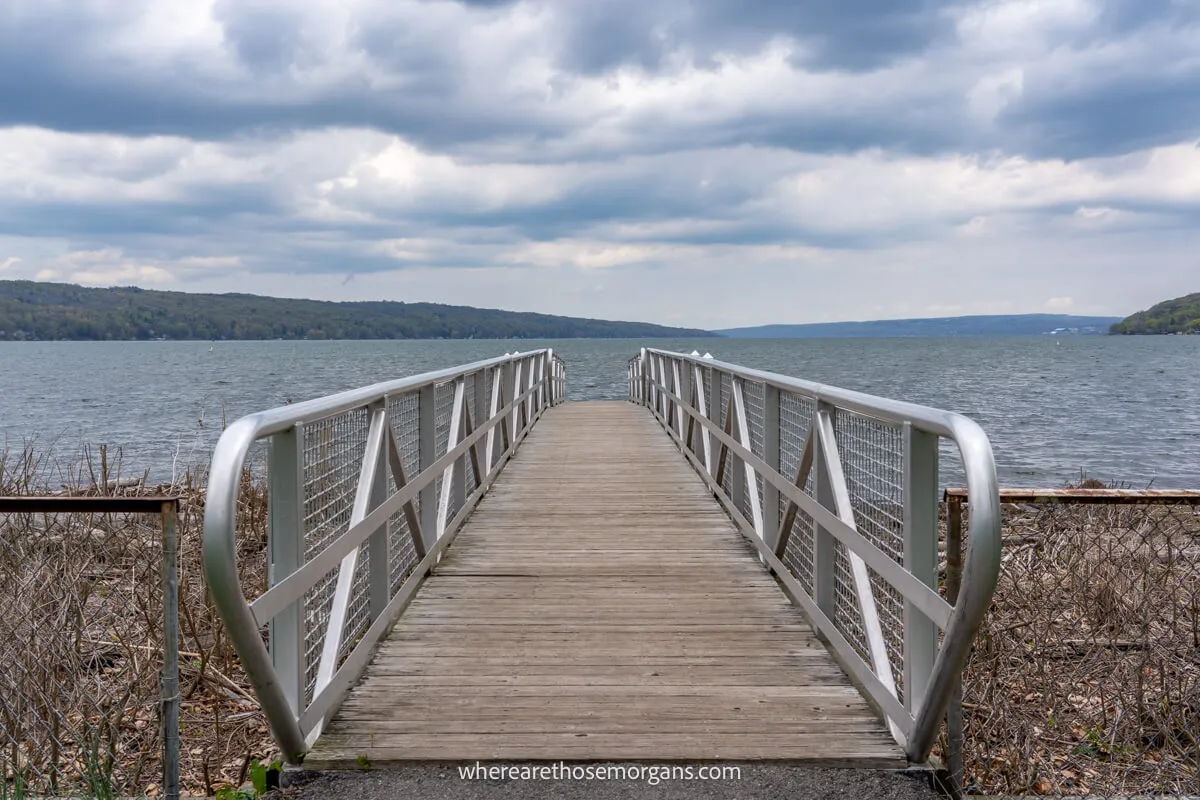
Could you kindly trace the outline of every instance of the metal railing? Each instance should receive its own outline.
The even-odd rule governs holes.
[[[213,454],[205,516],[203,559],[211,594],[287,761],[298,764],[367,664],[375,646],[414,595],[424,577],[543,411],[565,397],[565,367],[551,350],[537,350],[411,377],[249,415],[232,424],[220,438]],[[236,559],[239,478],[252,444],[268,440],[269,589],[249,603],[243,594]]]
[[[720,500],[853,679],[887,718],[890,730],[913,763],[927,761],[973,640],[988,607],[998,578],[1000,551],[1000,510],[994,460],[988,438],[977,424],[960,415],[746,368],[698,356],[646,349],[629,361],[629,399],[649,408]],[[973,504],[960,590],[954,606],[943,600],[938,587],[938,456],[942,436],[957,445]]]
[[[147,496],[0,496],[0,797],[124,795],[144,790],[146,780],[161,768],[163,797],[179,798],[179,749],[178,498]],[[158,526],[137,522],[136,516],[159,516]]]

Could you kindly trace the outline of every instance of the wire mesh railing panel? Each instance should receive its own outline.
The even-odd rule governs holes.
[[[440,458],[446,454],[449,435],[453,412],[453,408],[456,391],[456,382],[452,381],[439,384],[435,387],[435,401],[436,405],[435,418],[436,457]]]
[[[389,396],[387,403],[388,420],[405,474],[406,481],[416,477],[420,471],[419,429],[420,419],[420,397],[418,392],[413,391]],[[391,515],[388,522],[389,597],[393,596],[418,560],[405,514],[402,509]],[[388,497],[397,491],[395,477],[390,475],[389,466]],[[419,515],[420,501],[419,495],[411,500],[414,513]]]
[[[159,781],[161,773],[161,740],[158,710],[163,634],[161,520],[122,515],[48,514],[0,514],[0,795],[17,782],[23,783],[26,796],[76,796],[85,791],[88,776],[99,778],[117,794],[131,794]]]
[[[470,411],[471,420],[473,425],[478,425],[480,421],[487,414],[486,409],[476,409],[475,404],[477,380],[482,378],[473,373],[465,376],[465,401]],[[478,487],[475,478],[475,472],[472,465],[473,452],[477,452],[478,448],[463,457],[464,468],[462,494],[464,498],[472,493]],[[452,513],[456,514],[461,508],[461,503],[457,503]],[[483,468],[481,461],[478,467]]]
[[[702,368],[700,370],[706,409],[708,412],[708,417],[713,420],[719,420],[720,416],[718,412],[711,408],[712,386],[712,376],[713,370],[710,368]]]
[[[794,483],[800,467],[816,408],[815,402],[809,398],[789,392],[779,392],[779,443],[780,473]],[[794,512],[795,518],[790,529],[782,534],[788,537],[782,559],[810,595],[814,592],[813,575],[813,553],[815,529],[811,515],[797,507]],[[790,500],[781,492],[779,516],[781,522],[786,521]],[[812,495],[813,470],[811,466],[802,487],[806,494]]]
[[[904,436],[902,427],[863,414],[839,410],[834,417],[834,428],[857,531],[900,565],[904,563]],[[896,686],[903,697],[904,651],[904,600],[902,594],[872,570],[867,570]]]
[[[765,385],[759,382],[745,381],[742,389],[747,425],[750,435],[751,451],[760,457],[764,457]],[[757,495],[759,509],[763,509],[764,495],[764,482],[761,476],[755,476],[754,485],[747,485],[742,504],[742,514],[748,521],[753,519],[751,504],[752,493]],[[744,468],[739,477],[743,482],[747,481]]]
[[[480,416],[482,420],[486,422],[493,406],[494,396],[494,380],[493,375],[490,371],[478,378],[483,381],[485,403]],[[500,448],[493,446],[492,463],[488,463],[486,451],[486,436],[480,440],[479,457],[482,472],[485,478],[490,472],[494,464],[495,458]],[[501,443],[499,426],[494,435],[494,440]]]
[[[413,543],[413,534],[403,513],[398,512],[389,519],[388,527],[389,547],[389,598],[394,596],[404,581],[411,573],[413,568],[420,561]]]
[[[814,547],[815,525],[811,516],[802,509],[796,509],[791,526],[784,534],[788,537],[782,554],[781,559],[795,577],[800,581],[801,585],[810,596],[815,592],[814,577]]]
[[[435,408],[434,425],[435,447],[435,458],[439,459],[448,452],[448,440],[453,412],[455,393],[455,381],[437,384],[434,390]],[[434,483],[434,496],[440,508],[443,483],[443,474],[440,470],[436,475]]]
[[[398,448],[406,478],[410,480],[416,477],[421,469],[419,443],[420,394],[414,391],[390,396],[387,403],[388,420]]]
[[[847,547],[836,539],[833,543],[835,553],[834,562],[834,610],[833,619],[837,627],[867,664],[872,664],[869,640],[865,629],[862,610],[852,572]]]
[[[312,559],[349,527],[369,431],[369,414],[366,408],[359,408],[302,426],[303,454],[304,562]],[[329,572],[306,592],[304,604],[305,701],[311,700],[315,685],[328,622],[332,610],[337,578],[337,572]]]
[[[350,597],[338,652],[338,662],[339,666],[353,649],[372,622],[370,610],[369,584],[370,572],[370,545],[369,541],[359,546],[354,574],[351,584]]]
[[[904,562],[904,440],[902,428],[865,415],[839,410],[834,419],[834,428],[857,528],[862,535],[900,564]]]

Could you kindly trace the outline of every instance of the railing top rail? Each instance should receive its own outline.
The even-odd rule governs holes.
[[[484,360],[441,370],[428,372],[354,389],[293,404],[281,406],[248,415],[237,420],[228,430],[245,421],[253,421],[256,438],[273,434],[296,425],[315,421],[366,405],[389,395],[407,392],[427,386],[443,383],[469,373],[523,359],[546,352],[544,348]]]
[[[750,380],[810,396],[815,399],[827,401],[842,408],[896,423],[910,422],[929,432],[956,438],[971,428],[979,428],[973,421],[959,414],[913,403],[886,398],[811,381],[795,378],[778,373],[754,369],[712,358],[707,358],[669,351],[647,348],[647,352],[689,361],[702,366],[714,367]]]
[[[1169,505],[1200,505],[1200,490],[1099,489],[1066,488],[1058,489],[1003,488],[998,491],[1001,503],[1056,504],[1092,504],[1131,505],[1146,504]],[[945,501],[970,502],[970,491],[966,488],[947,488],[944,493]]]
[[[177,496],[140,496],[134,497],[112,496],[25,496],[0,496],[0,514],[49,513],[161,513],[164,505],[177,507],[181,499]]]

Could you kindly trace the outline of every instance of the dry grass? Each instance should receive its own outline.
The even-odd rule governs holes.
[[[1037,505],[1005,507],[1002,572],[993,605],[964,675],[965,756],[966,788],[988,794],[1185,794],[1200,789],[1200,506]]]
[[[0,515],[0,768],[10,788],[20,776],[31,793],[73,793],[97,775],[118,794],[154,794],[161,779],[158,675],[162,664],[161,519],[155,515]],[[204,496],[202,472],[187,471],[176,485],[147,485],[144,475],[123,477],[119,457],[84,452],[62,460],[29,447],[0,454],[0,495],[60,494],[83,495],[180,495],[180,597],[181,777],[185,792],[211,794],[223,785],[240,783],[251,757],[267,758],[273,750],[265,722],[204,585],[200,555]],[[245,473],[239,523],[239,564],[248,594],[258,594],[266,583],[266,496],[262,482]]]

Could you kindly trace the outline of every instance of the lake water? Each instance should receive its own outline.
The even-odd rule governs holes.
[[[1043,337],[981,339],[657,340],[651,344],[672,350],[710,352],[722,360],[960,412],[978,421],[991,437],[1003,486],[1054,487],[1081,475],[1155,488],[1200,488],[1200,337]],[[0,343],[0,443],[11,448],[31,439],[64,457],[84,443],[123,449],[125,474],[148,468],[159,478],[169,477],[173,466],[206,461],[223,423],[247,413],[371,383],[503,354],[552,345],[567,363],[569,399],[624,399],[626,360],[647,342],[638,340],[476,341],[333,341],[217,342],[157,342],[86,342]]]

